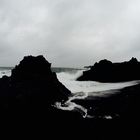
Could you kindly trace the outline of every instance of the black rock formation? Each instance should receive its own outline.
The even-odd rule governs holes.
[[[83,72],[83,75],[78,78],[77,80],[82,81],[86,81],[91,80],[91,81],[108,82],[118,82],[127,81],[136,80],[140,80],[140,73],[139,75],[140,69],[140,62],[138,62],[136,58],[132,58],[131,60],[127,62],[117,63],[112,63],[112,62],[105,59],[100,61],[98,64],[97,62],[88,70]]]
[[[49,138],[53,139],[55,137],[58,139],[65,139],[68,137],[77,138],[74,136],[78,136],[78,139],[84,137],[88,139],[92,137],[96,140],[115,139],[126,139],[127,137],[131,139],[136,139],[139,134],[139,128],[140,124],[139,117],[140,96],[139,93],[140,89],[140,85],[138,85],[121,90],[120,93],[113,96],[91,100],[75,100],[74,102],[85,107],[93,107],[91,110],[93,115],[99,115],[99,117],[95,117],[91,118],[82,118],[80,114],[76,112],[59,110],[53,106],[55,101],[66,101],[71,94],[71,92],[60,83],[57,78],[55,73],[50,70],[51,64],[45,60],[46,59],[42,56],[35,57],[31,56],[27,56],[12,70],[12,74],[10,77],[4,76],[0,79],[0,114],[1,118],[4,115],[0,122],[3,130],[6,126],[6,134],[10,135],[14,134],[20,138],[25,136],[27,138],[44,138],[48,139]],[[121,67],[116,65],[122,65],[127,71],[126,66],[130,65],[132,70],[139,67],[139,63],[134,58],[131,61],[120,64],[113,64],[106,60],[101,61],[100,64],[95,64],[96,69],[100,69],[98,74],[102,72],[101,67],[105,69],[105,72],[109,74],[108,70],[113,67]],[[100,117],[106,115],[111,115],[114,119],[108,120]],[[90,71],[94,71],[94,66],[92,66]],[[119,113],[119,117],[114,117],[115,113],[117,116]],[[7,132],[7,128],[9,129],[11,133]],[[8,112],[3,112],[2,110],[6,110]]]
[[[26,56],[20,63],[20,64],[15,67],[12,71],[12,73],[10,77],[5,76],[0,79],[0,90],[1,88],[0,97],[0,103],[2,108],[9,108],[7,109],[14,108],[20,108],[22,105],[22,108],[31,108],[29,107],[36,108],[43,108],[47,106],[51,106],[54,102],[59,101],[64,101],[68,99],[68,98],[71,94],[69,90],[61,83],[58,80],[55,73],[51,71],[51,64],[42,56],[32,57],[34,56]]]

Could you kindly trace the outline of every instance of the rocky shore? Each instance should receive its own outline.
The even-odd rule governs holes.
[[[27,56],[13,69],[10,77],[5,76],[0,79],[0,102],[1,118],[3,115],[3,119],[1,119],[5,126],[9,128],[11,133],[16,132],[16,134],[21,134],[20,137],[29,132],[29,136],[35,137],[39,136],[40,138],[45,137],[45,138],[57,136],[57,138],[63,138],[79,136],[77,137],[80,138],[86,136],[87,139],[91,137],[96,140],[113,139],[125,139],[128,137],[131,139],[136,139],[139,135],[139,131],[138,127],[140,126],[139,120],[140,106],[140,84],[122,89],[116,94],[112,96],[101,98],[82,100],[77,100],[73,101],[80,105],[88,107],[92,116],[96,116],[91,118],[83,118],[78,112],[72,111],[66,111],[60,110],[54,107],[54,103],[57,101],[64,103],[72,94],[62,83],[59,82],[55,73],[51,71],[51,64],[42,56],[32,57],[34,56]],[[136,61],[136,59],[133,59],[128,62],[122,64],[114,64],[116,65],[124,65],[122,66],[114,66],[117,67],[122,67],[125,65],[128,69],[127,64],[131,65],[131,70],[135,67],[139,67],[139,62]],[[135,79],[138,72],[138,71],[129,76],[131,77],[126,79],[126,76],[119,78],[123,81],[130,79]],[[100,68],[103,67],[102,63],[106,65],[112,66],[113,64],[105,60],[106,61],[100,62],[102,66],[98,68],[101,73]],[[102,75],[106,73],[109,68],[104,67],[105,72]],[[110,81],[117,81],[114,76]],[[84,76],[88,74],[91,72],[85,72]],[[106,75],[104,81],[108,82]],[[90,71],[94,70],[92,67]],[[138,74],[137,79],[140,78]],[[121,75],[124,74],[120,71]],[[101,78],[99,81],[103,81]]]

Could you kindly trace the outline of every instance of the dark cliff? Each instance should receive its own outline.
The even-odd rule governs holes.
[[[138,62],[136,58],[132,58],[131,60],[127,62],[117,63],[112,63],[112,62],[105,59],[100,61],[98,64],[97,62],[88,70],[83,72],[83,75],[76,80],[82,81],[86,81],[91,80],[91,81],[108,82],[118,82],[127,81],[136,80],[140,80],[140,62]]]

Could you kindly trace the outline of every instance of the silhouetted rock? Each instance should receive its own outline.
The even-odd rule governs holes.
[[[71,97],[71,92],[60,83],[57,78],[55,73],[50,70],[51,64],[45,60],[46,59],[42,56],[35,57],[29,56],[23,59],[12,71],[12,75],[10,77],[4,76],[0,79],[0,107],[1,115],[6,114],[2,120],[0,121],[4,122],[4,126],[11,127],[10,130],[11,133],[22,134],[19,136],[24,136],[27,130],[32,138],[35,138],[37,133],[40,139],[41,136],[46,138],[56,136],[62,138],[66,138],[65,133],[69,138],[70,134],[74,138],[76,134],[78,137],[82,137],[85,135],[87,139],[92,137],[96,140],[97,139],[101,140],[104,139],[126,139],[127,136],[132,139],[136,139],[139,134],[137,126],[140,126],[138,113],[139,115],[140,97],[139,93],[140,89],[140,85],[133,86],[128,88],[122,89],[119,94],[116,94],[109,97],[103,98],[95,98],[91,100],[75,100],[74,102],[88,108],[91,112],[91,114],[99,117],[87,118],[83,119],[79,112],[70,111],[66,111],[60,110],[54,107],[54,102],[59,101],[61,102],[67,100],[70,95]],[[132,59],[131,61],[120,64],[114,64],[107,60],[103,60],[91,67],[90,71],[84,73],[92,74],[92,72],[97,73],[97,74],[102,73],[102,68],[105,72],[103,74],[109,74],[110,69],[114,67],[119,69],[121,65],[124,69],[133,67],[130,69],[139,67],[139,63],[136,59]],[[106,115],[110,115],[114,119],[108,120],[102,117]],[[2,110],[5,110],[9,113],[2,112]],[[119,115],[119,117],[114,117],[115,115]],[[9,122],[7,126],[5,122]]]
[[[12,73],[10,77],[5,76],[0,79],[0,87],[1,91],[0,94],[2,102],[0,103],[3,106],[10,108],[26,107],[31,108],[29,107],[40,108],[45,108],[46,106],[50,106],[55,103],[53,102],[67,100],[68,98],[71,94],[69,90],[62,84],[57,80],[56,73],[55,73],[51,71],[51,65],[48,61],[47,62],[43,56],[39,56],[35,57],[31,56],[26,56],[20,63],[20,64],[15,67],[12,71]]]
[[[92,81],[109,82],[118,82],[127,81],[136,80],[140,80],[140,73],[139,75],[140,69],[140,62],[138,62],[136,58],[132,58],[131,60],[127,62],[117,63],[112,63],[112,62],[105,59],[106,60],[101,60],[98,64],[97,62],[89,69],[91,70],[84,71],[82,76],[81,76],[76,80],[82,81],[86,81],[90,80]]]

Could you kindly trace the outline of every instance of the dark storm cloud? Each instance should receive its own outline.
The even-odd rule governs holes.
[[[31,54],[34,55],[43,54],[51,62],[56,66],[67,66],[71,67],[82,66],[87,65],[104,58],[110,59],[114,61],[122,61],[130,58],[134,56],[140,59],[140,49],[139,44],[140,26],[140,2],[137,0],[91,0],[0,0],[0,65],[15,65],[25,55]]]

